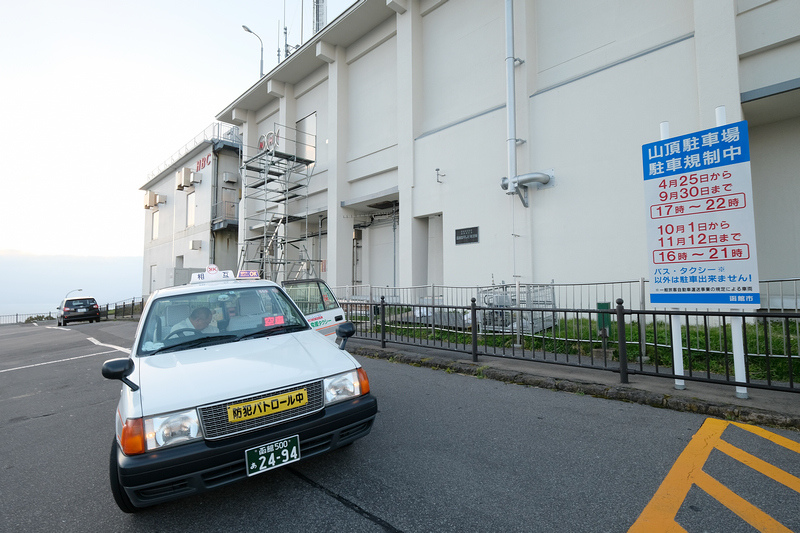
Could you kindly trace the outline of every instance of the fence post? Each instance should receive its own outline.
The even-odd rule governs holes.
[[[471,301],[471,322],[472,344],[472,362],[478,362],[478,355],[477,350],[478,338],[477,340],[478,332],[477,312],[476,303],[476,298],[472,296]]]
[[[646,355],[646,321],[642,319],[643,315],[639,314],[637,318],[638,325],[640,352],[643,356]],[[640,295],[639,308],[643,313],[646,309],[646,296],[645,298],[646,289],[645,285],[646,281],[643,276],[640,280]]]
[[[430,318],[431,333],[431,337],[435,339],[436,332],[435,325],[435,314],[436,310],[433,306],[436,304],[435,299],[435,286],[432,282],[430,286],[430,291],[431,305],[429,318]]]
[[[731,333],[734,368],[734,378],[737,383],[745,383],[747,379],[743,336],[744,320],[742,316],[731,316]],[[737,385],[735,391],[735,397],[742,399],[749,399],[747,387]]]
[[[380,311],[380,316],[381,338],[381,347],[386,349],[386,333],[385,310],[385,296],[381,296]]]
[[[617,305],[616,309],[618,328],[618,347],[619,355],[620,377],[620,382],[624,384],[629,383],[628,377],[627,360],[626,334],[625,329],[624,302],[622,298],[618,298],[616,301]]]

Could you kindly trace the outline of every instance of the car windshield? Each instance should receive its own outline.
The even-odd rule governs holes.
[[[244,287],[232,289],[228,288],[160,298],[150,304],[137,352],[140,356],[199,347],[205,345],[232,342],[302,330],[309,327],[305,319],[290,299],[277,287]]]

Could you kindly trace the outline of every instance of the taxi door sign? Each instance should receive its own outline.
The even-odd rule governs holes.
[[[650,301],[655,308],[756,308],[760,306],[748,131],[746,121],[735,123],[643,145],[642,151],[649,259]]]

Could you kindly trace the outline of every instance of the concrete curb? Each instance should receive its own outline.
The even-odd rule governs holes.
[[[606,399],[630,402],[661,408],[707,415],[738,422],[800,430],[800,417],[783,414],[766,410],[713,402],[699,398],[687,398],[654,392],[621,385],[613,386],[576,380],[539,376],[532,373],[494,367],[491,361],[484,360],[478,363],[433,355],[420,355],[396,350],[362,346],[353,346],[347,350],[354,355],[440,370],[479,377],[508,383],[587,395]]]

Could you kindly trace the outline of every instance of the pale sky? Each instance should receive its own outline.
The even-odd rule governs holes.
[[[78,287],[102,305],[142,296],[144,229],[143,187],[151,173],[215,120],[214,116],[259,80],[260,40],[242,29],[244,23],[264,41],[264,73],[276,67],[279,31],[286,24],[289,44],[301,43],[301,0],[286,0],[285,13],[283,0],[191,0],[141,0],[133,3],[102,0],[27,0],[23,2],[3,2],[0,20],[0,104],[2,110],[0,184],[3,202],[0,211],[0,315],[54,311],[63,296]],[[332,21],[355,0],[328,0],[327,21]],[[311,37],[311,0],[302,0],[304,40]]]
[[[278,31],[284,24],[284,1],[231,0],[227,2],[203,0],[142,0],[135,2],[110,2],[106,0],[31,0],[4,3],[0,26],[0,96],[3,122],[0,132],[0,143],[4,155],[0,175],[4,201],[0,214],[0,255],[10,251],[47,256],[142,256],[144,213],[141,187],[150,173],[215,120],[214,116],[258,80],[260,52],[259,39],[241,29],[244,23],[264,41],[264,73],[277,65]],[[300,0],[286,0],[285,10],[290,44],[300,44]],[[328,0],[327,22],[339,15],[354,0]],[[310,38],[311,0],[303,0],[303,38]]]

